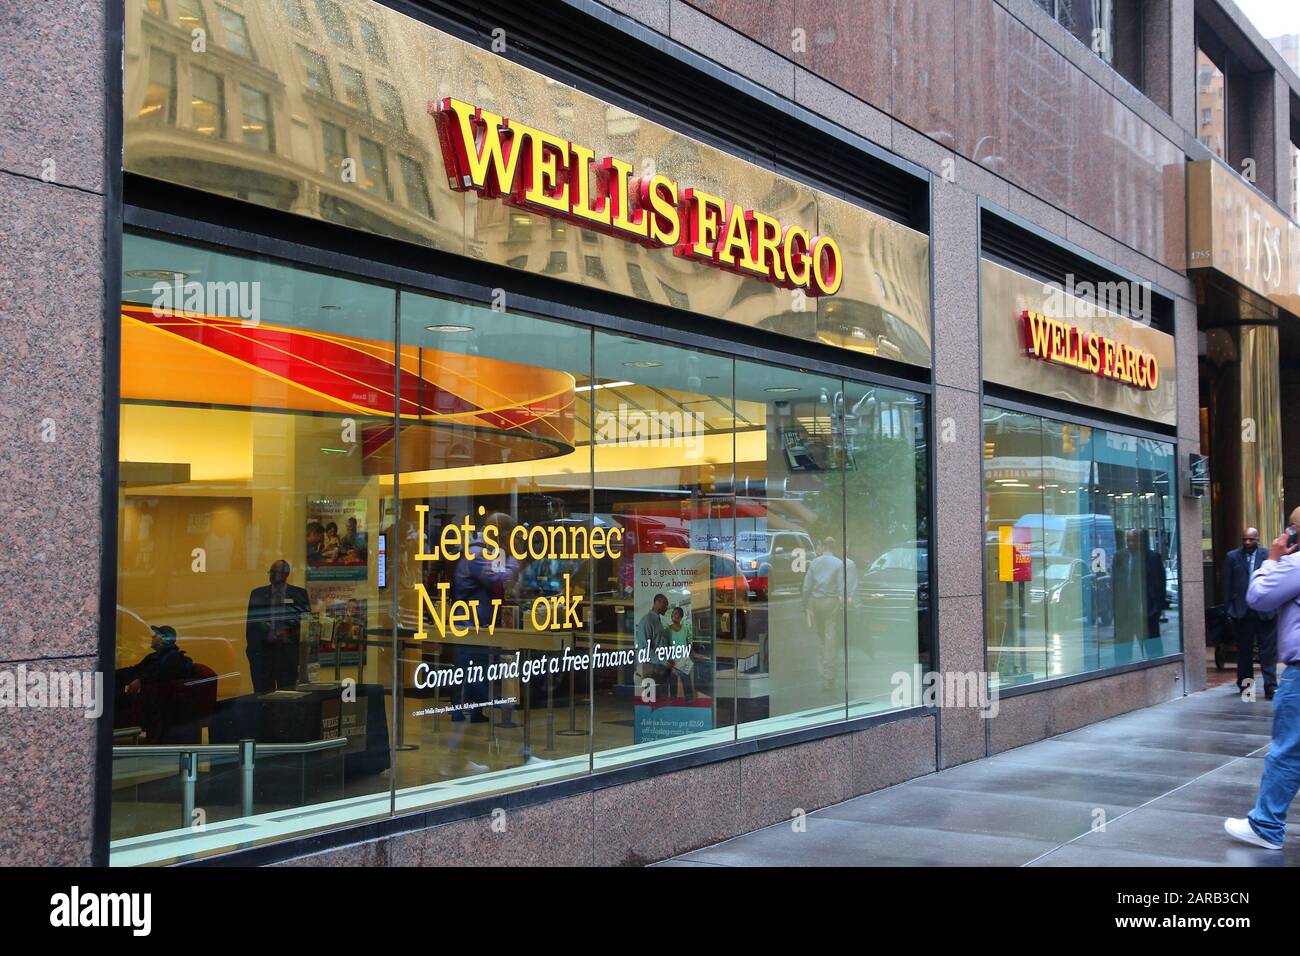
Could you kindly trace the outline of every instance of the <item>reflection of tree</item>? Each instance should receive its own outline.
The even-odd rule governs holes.
[[[847,527],[847,544],[851,555],[861,568],[891,547],[925,536],[923,509],[918,507],[918,498],[925,487],[924,455],[918,455],[916,445],[910,438],[867,434],[859,437],[855,443],[856,469],[844,471],[845,493],[842,499],[834,495],[822,511],[822,520],[828,527],[821,534],[842,535]]]

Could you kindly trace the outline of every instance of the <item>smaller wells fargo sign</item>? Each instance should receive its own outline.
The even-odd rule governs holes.
[[[1160,376],[1159,362],[1153,353],[1106,336],[1088,331],[1034,311],[1025,310],[1020,313],[1022,343],[1028,355],[1041,360],[1073,368],[1081,372],[1113,380],[1141,390],[1153,391],[1158,387]]]

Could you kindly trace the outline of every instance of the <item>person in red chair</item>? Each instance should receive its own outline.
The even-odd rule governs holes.
[[[195,664],[184,651],[177,646],[177,636],[174,628],[165,625],[152,628],[151,652],[134,665],[118,669],[115,673],[117,694],[117,713],[135,715],[151,740],[161,737],[165,730],[164,708],[164,685],[168,682],[187,679],[195,675]]]

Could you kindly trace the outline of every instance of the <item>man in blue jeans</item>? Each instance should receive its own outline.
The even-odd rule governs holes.
[[[1256,806],[1246,818],[1228,818],[1224,824],[1225,830],[1236,839],[1269,849],[1281,850],[1284,842],[1286,813],[1300,786],[1300,546],[1290,544],[1289,533],[1300,526],[1300,507],[1290,515],[1290,528],[1273,542],[1268,557],[1252,575],[1247,593],[1247,606],[1258,612],[1278,611],[1278,658],[1286,664],[1274,698],[1274,721],[1270,751],[1266,758]]]

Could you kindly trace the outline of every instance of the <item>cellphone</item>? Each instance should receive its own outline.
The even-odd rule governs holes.
[[[1300,529],[1293,525],[1286,528],[1287,540],[1287,547],[1293,549],[1300,543]]]

